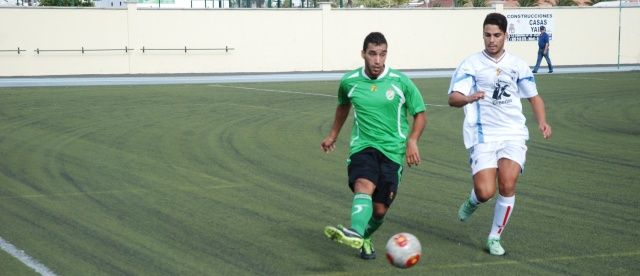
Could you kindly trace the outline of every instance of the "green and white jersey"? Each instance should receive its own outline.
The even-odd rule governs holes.
[[[364,67],[359,68],[345,74],[341,80],[338,95],[338,101],[339,105],[352,104],[354,111],[354,124],[352,130],[350,145],[350,156],[368,147],[376,148],[391,160],[403,166],[406,149],[406,140],[409,134],[410,128],[406,114],[414,115],[425,111],[425,105],[419,90],[407,76],[400,72],[386,66],[384,71],[377,79],[373,80],[366,75]]]

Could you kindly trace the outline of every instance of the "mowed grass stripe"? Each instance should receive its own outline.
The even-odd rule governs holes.
[[[640,255],[640,251],[634,251],[632,252],[609,253],[585,256],[563,256],[544,258],[525,260],[501,260],[486,262],[470,262],[453,264],[433,265],[429,266],[428,270],[432,272],[453,270],[473,268],[474,269],[481,270],[493,266],[515,266],[538,263],[569,262],[577,260],[590,259],[607,259],[631,257],[635,257]],[[363,275],[382,275],[389,272],[382,273],[384,272],[377,270],[366,270],[364,271],[358,271],[358,274]],[[350,273],[340,272],[330,273],[324,275],[350,275]]]
[[[217,246],[213,246],[213,244],[211,244],[207,245],[212,247],[208,251],[215,250],[215,252],[220,252],[221,255],[220,256],[224,261],[224,263],[232,263],[233,259],[227,259],[234,255],[230,254],[224,250],[224,246],[221,245]],[[226,135],[224,133],[221,135],[215,135],[217,139],[215,140],[222,138],[222,141],[218,141],[220,142],[224,144],[224,143],[228,142],[227,139]],[[149,122],[148,119],[146,122],[143,118],[139,118],[139,120],[144,121],[144,124],[149,124],[153,126],[156,123],[153,121]],[[235,181],[240,182],[242,181],[237,181],[241,179],[240,175],[235,175],[233,179]],[[134,158],[126,154],[123,154],[128,158],[125,158],[125,162],[126,161],[131,158],[133,159]],[[131,133],[131,136],[135,137],[137,134],[135,131]],[[224,165],[223,166],[227,165],[231,166],[231,164],[224,164],[230,162],[219,162]],[[119,134],[115,136],[116,140],[120,140],[120,136]],[[199,137],[202,138],[206,138],[204,139],[210,141],[209,137]],[[236,167],[241,167],[239,166],[233,166],[228,168],[233,169]],[[66,178],[62,180],[68,181],[71,179],[70,178]],[[226,147],[215,147],[220,149],[224,149]],[[206,141],[203,143],[196,143],[199,144],[207,144]],[[131,171],[136,168],[135,167],[134,165],[134,167],[129,170]],[[192,133],[196,136],[198,136],[198,133]],[[70,175],[76,175],[73,173],[67,173]],[[124,144],[128,143],[127,139],[126,141],[125,139]],[[91,158],[91,156],[90,156],[85,159],[86,160]],[[99,152],[100,148],[100,147],[96,148]],[[100,154],[93,154],[91,155],[96,155],[100,156]],[[242,261],[239,257],[238,260],[240,262]],[[79,187],[80,189],[84,189],[84,187]],[[103,204],[105,207],[109,204]],[[116,157],[116,159],[121,159],[121,155],[120,158]],[[259,115],[260,117],[264,117],[263,115]],[[229,170],[230,172],[234,172],[233,170]],[[224,237],[224,235],[220,235],[220,237]],[[237,204],[237,201],[232,202]],[[127,162],[125,163],[131,163],[131,161]],[[73,165],[79,165],[80,161],[79,163]],[[234,139],[230,138],[228,139],[232,140]],[[144,145],[140,145],[143,147],[144,149]],[[93,150],[96,151],[95,147]],[[138,149],[132,149],[135,150],[140,150]],[[158,116],[161,117],[165,117],[163,116]],[[194,132],[198,130],[195,128],[196,129]],[[65,144],[69,144],[67,143],[62,143]],[[230,246],[234,247],[232,246],[234,245],[229,245]],[[161,120],[157,120],[155,121],[159,121]],[[218,124],[219,128],[220,124]],[[119,270],[115,270],[116,272]],[[223,226],[224,228],[224,223]]]
[[[469,223],[460,224],[454,216],[458,206],[470,190],[470,178],[460,132],[463,110],[450,108],[428,108],[429,123],[420,145],[423,160],[421,167],[406,169],[399,194],[384,225],[374,237],[380,258],[371,262],[360,261],[356,252],[325,240],[320,230],[326,225],[348,222],[351,196],[346,184],[346,158],[351,119],[345,125],[334,153],[322,154],[318,144],[331,127],[336,103],[336,82],[262,83],[241,85],[249,89],[204,85],[185,85],[0,89],[0,209],[0,234],[61,275],[151,274],[156,275],[274,275],[387,274],[398,273],[382,257],[387,236],[400,231],[412,232],[423,242],[425,253],[422,263],[404,274],[600,274],[635,275],[638,271],[640,241],[635,238],[638,227],[637,210],[639,144],[634,89],[640,85],[638,73],[574,74],[575,81],[563,75],[540,75],[535,79],[547,104],[549,121],[555,129],[552,141],[541,140],[529,108],[524,104],[532,137],[525,174],[520,178],[516,209],[503,239],[509,254],[499,261],[482,251],[493,212],[492,202],[480,208]],[[427,103],[445,103],[449,79],[416,79]],[[20,271],[10,264],[8,273]]]

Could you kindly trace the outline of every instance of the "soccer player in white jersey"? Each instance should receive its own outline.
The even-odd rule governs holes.
[[[426,123],[425,106],[420,91],[408,77],[400,72],[386,66],[387,42],[383,34],[374,31],[365,38],[361,55],[364,60],[365,65],[345,74],[341,80],[338,92],[338,103],[332,128],[329,134],[321,143],[321,149],[326,152],[333,151],[339,133],[353,106],[354,112],[354,124],[352,128],[348,166],[348,184],[354,194],[351,209],[351,224],[348,228],[341,225],[325,227],[324,233],[330,239],[360,250],[360,256],[364,259],[375,259],[375,252],[371,236],[380,226],[387,211],[397,194],[404,162],[411,166],[420,164],[420,156],[417,144]],[[408,116],[413,116],[413,125],[409,127]]]
[[[527,148],[525,144],[529,137],[520,99],[525,98],[530,103],[540,131],[545,139],[549,139],[552,133],[550,125],[546,121],[544,102],[538,93],[532,72],[524,61],[503,50],[506,38],[507,19],[503,14],[491,13],[484,19],[483,28],[484,50],[465,59],[454,72],[448,92],[449,105],[455,107],[463,107],[465,115],[463,126],[464,144],[470,155],[470,164],[473,176],[473,188],[470,194],[460,207],[457,217],[462,221],[467,220],[480,204],[493,198],[496,192],[496,179],[499,193],[496,200],[493,222],[486,246],[491,255],[502,255],[506,252],[501,245],[500,238],[514,209],[516,183],[519,175],[524,169]]]

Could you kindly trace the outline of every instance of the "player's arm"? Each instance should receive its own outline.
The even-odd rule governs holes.
[[[455,107],[462,107],[466,105],[467,104],[472,103],[481,99],[484,98],[484,92],[482,91],[478,91],[468,96],[464,95],[462,92],[456,91],[454,91],[449,94],[448,98],[448,102],[450,106]]]
[[[540,131],[545,139],[550,139],[552,132],[551,127],[546,121],[546,115],[544,102],[540,96],[536,94],[536,96],[529,98],[528,99],[532,107],[533,112],[536,119],[538,123],[538,127]]]
[[[414,115],[414,119],[413,121],[412,128],[407,141],[406,156],[406,161],[409,166],[415,166],[419,165],[421,160],[418,147],[418,142],[422,134],[426,124],[426,114],[424,111],[418,113]]]
[[[339,104],[336,108],[334,120],[332,128],[328,136],[325,137],[321,143],[321,149],[325,152],[329,152],[335,149],[335,143],[342,127],[347,118],[351,108],[351,104]]]

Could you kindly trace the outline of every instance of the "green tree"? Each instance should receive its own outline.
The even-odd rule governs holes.
[[[464,7],[466,4],[468,0],[454,0],[454,3],[455,7]]]
[[[577,6],[577,3],[573,0],[555,0],[555,5],[558,6]]]
[[[518,0],[518,3],[520,7],[533,7],[538,5],[537,0]]]
[[[87,7],[93,7],[95,3],[91,0],[41,0],[40,2],[40,6],[68,6]]]
[[[484,0],[471,0],[473,5],[473,7],[486,7],[486,1]]]
[[[291,8],[292,6],[292,1],[290,0],[283,0],[282,3],[283,3],[282,6],[284,8]]]

